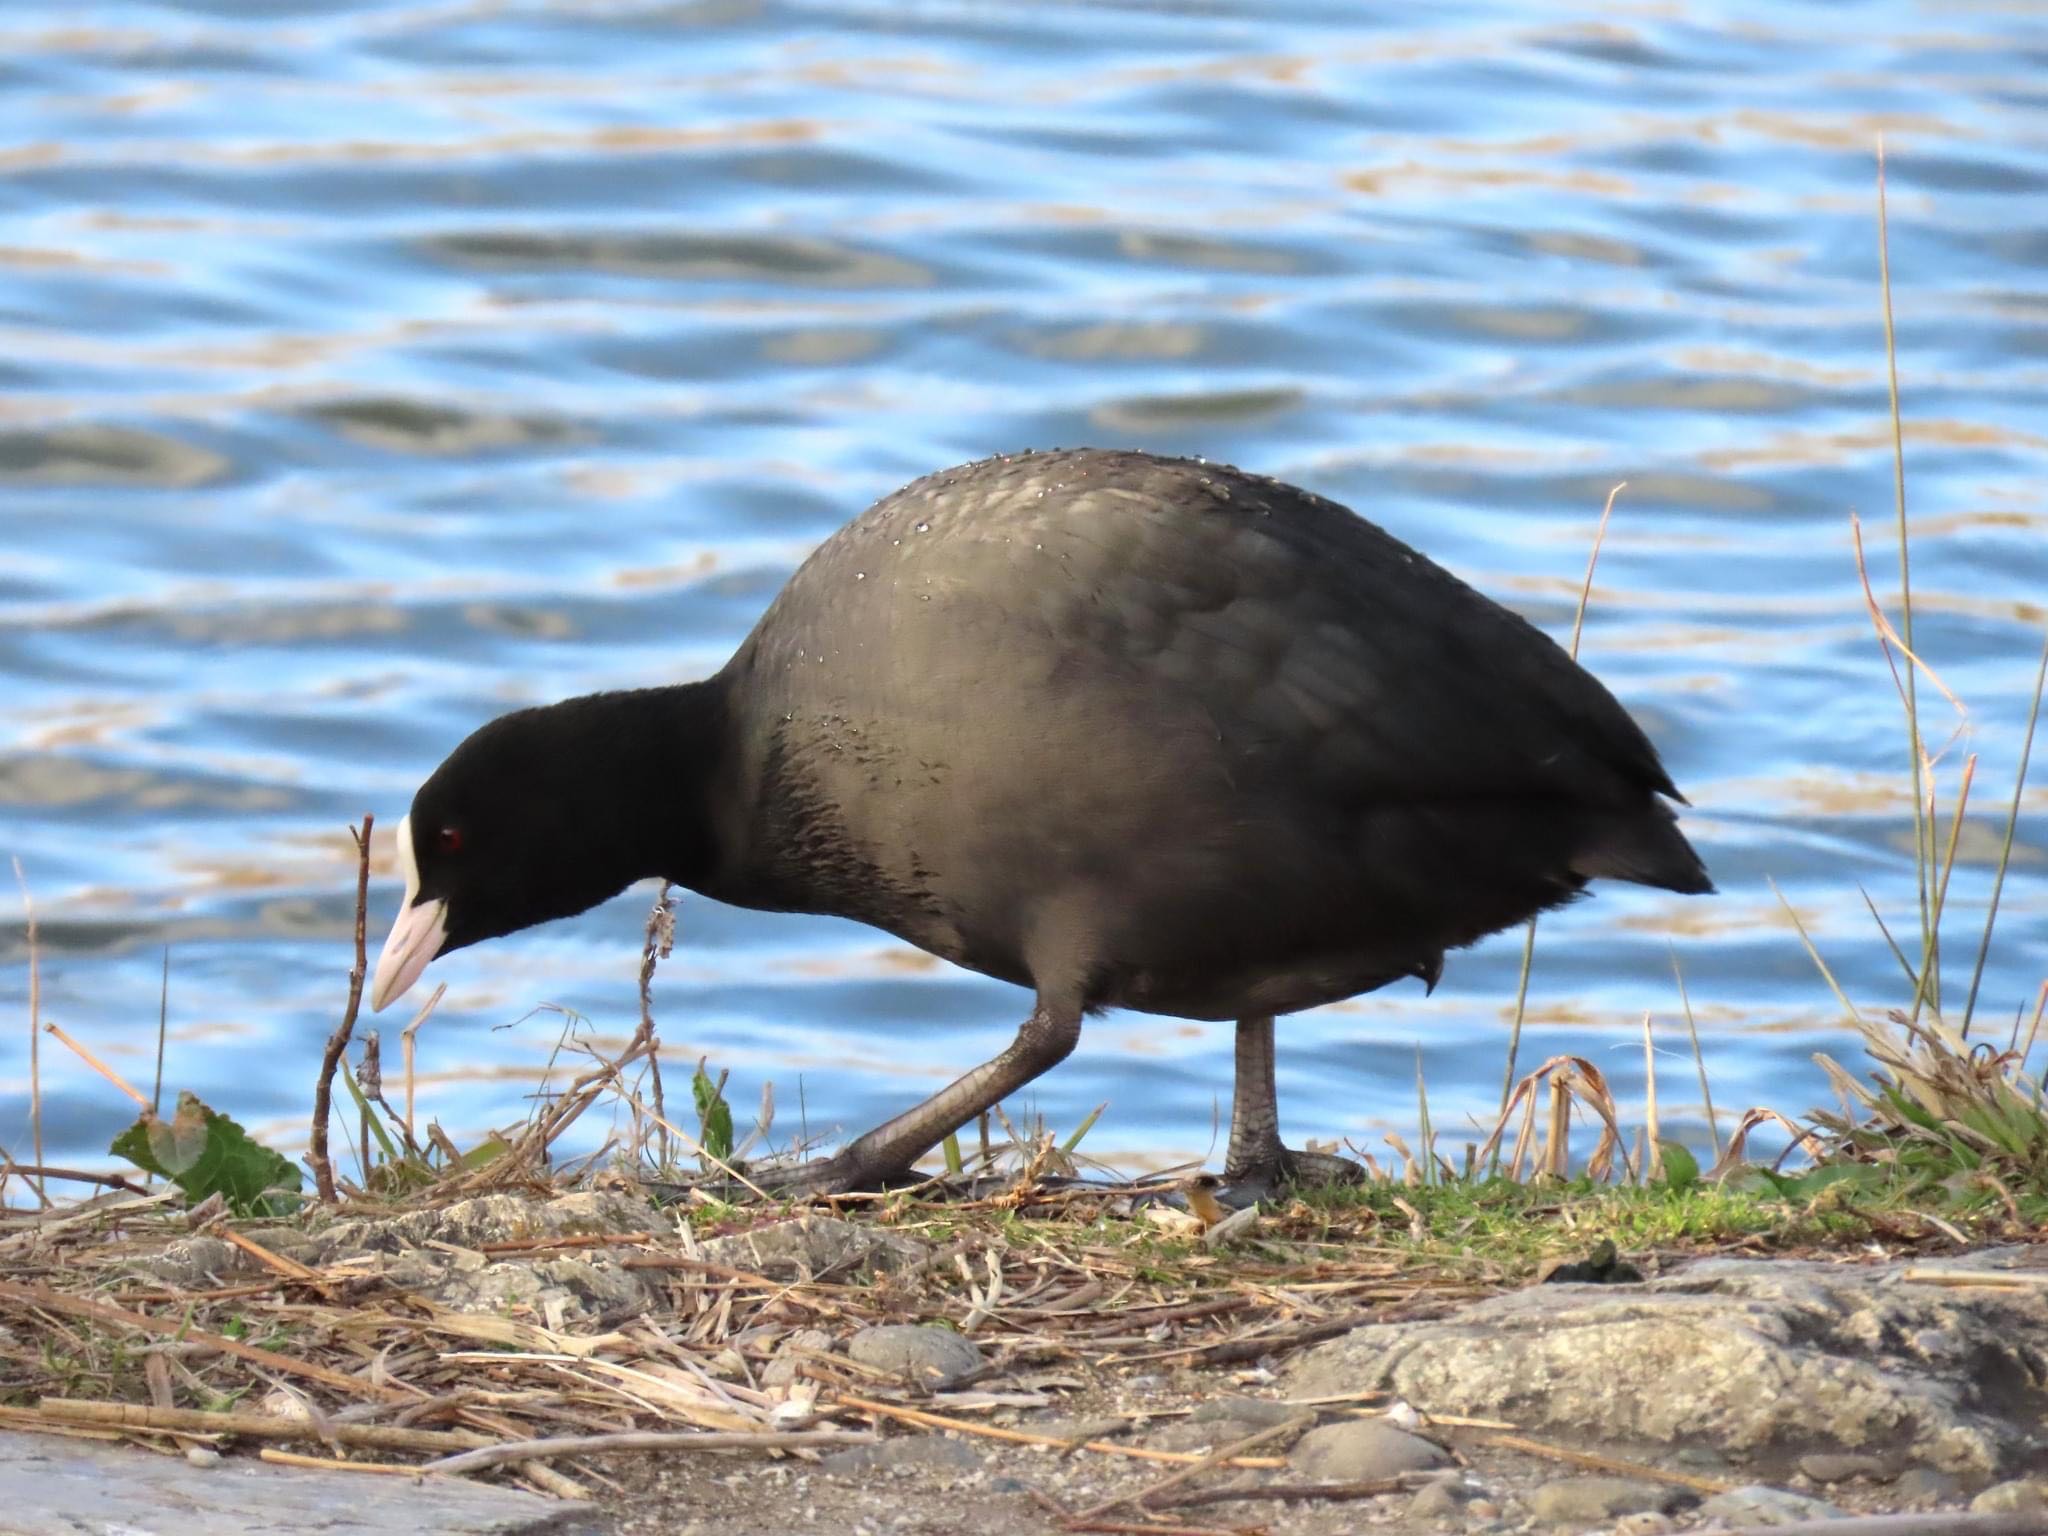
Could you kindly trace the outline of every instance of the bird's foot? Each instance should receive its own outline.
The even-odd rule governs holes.
[[[1292,1149],[1276,1143],[1272,1148],[1226,1167],[1219,1195],[1227,1203],[1239,1206],[1282,1198],[1297,1191],[1307,1189],[1354,1186],[1365,1181],[1365,1169],[1349,1159],[1326,1153]]]

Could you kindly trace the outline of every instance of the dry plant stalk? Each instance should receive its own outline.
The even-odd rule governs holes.
[[[15,856],[12,862],[23,900],[28,951],[30,1106],[33,1151],[36,1165],[45,1163],[45,1151],[40,1086],[39,1055],[40,1018],[40,977],[38,931],[34,906],[20,858]],[[41,1175],[31,1180],[39,1202],[46,1207],[50,1204]]]
[[[373,814],[366,811],[360,827],[349,829],[357,849],[358,865],[354,926],[354,963],[349,975],[349,988],[343,1017],[326,1044],[315,1090],[308,1159],[315,1177],[318,1199],[332,1205],[338,1198],[328,1151],[328,1126],[333,1078],[351,1036],[359,1010],[367,970],[366,953],[367,896]]]

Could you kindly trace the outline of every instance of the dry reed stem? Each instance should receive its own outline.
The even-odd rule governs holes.
[[[359,829],[351,826],[350,833],[357,847],[358,863],[354,926],[354,962],[349,975],[349,989],[342,1019],[327,1041],[315,1089],[308,1161],[314,1173],[318,1198],[329,1205],[338,1200],[328,1149],[328,1122],[330,1113],[332,1081],[352,1033],[357,1018],[367,969],[366,950],[367,899],[373,814],[366,811]]]
[[[75,1039],[54,1022],[44,1026],[44,1031],[63,1044],[111,1085],[130,1099],[144,1113],[150,1112],[150,1102],[84,1045]]]
[[[1203,1473],[1218,1467],[1232,1465],[1236,1457],[1268,1442],[1297,1435],[1315,1424],[1316,1415],[1311,1412],[1292,1416],[1281,1424],[1273,1425],[1202,1455],[1196,1460],[1148,1487],[1118,1495],[1076,1513],[1072,1518],[1076,1522],[1094,1519],[1123,1504],[1134,1503],[1142,1507],[1153,1504],[1158,1496],[1179,1488]]]
[[[247,1412],[221,1412],[47,1397],[38,1402],[37,1412],[70,1423],[290,1441],[315,1441],[332,1445],[436,1453],[465,1450],[491,1445],[489,1437],[469,1430],[433,1431],[404,1427],[345,1423],[328,1416],[319,1419]]]
[[[258,1451],[258,1459],[270,1463],[300,1468],[381,1475],[396,1475],[417,1479],[421,1472],[414,1464],[365,1462],[300,1454],[267,1447]]]
[[[101,1323],[197,1342],[271,1370],[313,1379],[350,1395],[385,1400],[409,1401],[406,1394],[380,1388],[323,1366],[298,1360],[227,1337],[192,1329],[183,1321],[171,1322],[108,1304],[64,1295],[45,1286],[0,1280],[0,1299]]]
[[[19,855],[11,860],[24,905],[29,975],[29,1027],[30,1115],[34,1158],[37,1165],[44,1164],[45,1154],[39,1067],[40,995],[39,935],[33,902]],[[32,1181],[39,1202],[47,1207],[50,1203],[42,1180],[38,1177]]]
[[[416,1470],[422,1473],[459,1474],[479,1471],[508,1462],[573,1455],[642,1451],[781,1450],[878,1444],[880,1436],[860,1431],[803,1430],[793,1431],[709,1432],[633,1431],[524,1440],[482,1447],[434,1461]]]

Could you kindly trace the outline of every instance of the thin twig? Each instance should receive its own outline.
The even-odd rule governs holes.
[[[1409,1491],[1422,1479],[1411,1473],[1393,1477],[1350,1482],[1278,1483],[1254,1486],[1181,1491],[1153,1506],[1166,1509],[1196,1507],[1230,1502],[1317,1499],[1327,1501],[1349,1501]]]
[[[1024,1444],[1044,1445],[1062,1449],[1072,1449],[1071,1439],[1012,1430],[840,1393],[836,1401],[845,1406],[929,1428],[949,1430],[964,1434]],[[1085,1442],[1078,1448],[1116,1457],[1183,1464],[1207,1461],[1202,1455],[1122,1445],[1097,1440]],[[1283,1458],[1267,1457],[1238,1457],[1228,1464],[1241,1468],[1272,1469],[1286,1465]]]
[[[1157,1503],[1157,1496],[1181,1487],[1206,1471],[1231,1463],[1233,1458],[1273,1440],[1288,1438],[1314,1425],[1317,1414],[1309,1412],[1292,1416],[1286,1420],[1213,1450],[1149,1487],[1117,1495],[1076,1513],[1070,1518],[1077,1523],[1092,1520],[1125,1503],[1166,1507]]]
[[[325,1414],[320,1418],[248,1412],[219,1412],[101,1401],[45,1398],[38,1403],[37,1412],[62,1421],[194,1434],[216,1434],[287,1441],[318,1442],[375,1449],[441,1453],[493,1446],[489,1437],[470,1430],[433,1431],[400,1426],[347,1423]]]
[[[357,847],[358,865],[354,931],[354,963],[349,976],[349,988],[343,1017],[327,1042],[315,1091],[308,1160],[314,1172],[319,1200],[331,1204],[338,1200],[328,1149],[328,1129],[332,1081],[353,1030],[358,1013],[367,969],[366,950],[367,894],[370,866],[370,836],[374,821],[373,813],[365,812],[360,828],[349,829]]]
[[[417,1470],[423,1473],[459,1474],[479,1471],[511,1461],[538,1460],[570,1455],[630,1451],[771,1450],[879,1444],[879,1435],[863,1431],[807,1430],[803,1431],[632,1431],[524,1440],[488,1446],[431,1462]]]
[[[1985,925],[1978,949],[1960,1028],[1960,1035],[1967,1040],[1988,955],[2015,836],[2044,689],[2048,682],[2048,641],[2044,641],[2020,756],[2013,794],[1989,902]]]
[[[154,1113],[161,1114],[161,1097],[167,1028],[168,998],[168,983],[171,948],[167,943],[163,949],[160,991],[160,1003],[155,1072],[151,1106]]]
[[[44,1140],[39,1070],[40,1004],[40,976],[37,920],[21,860],[17,854],[12,861],[24,905],[29,968],[30,1060],[30,1111],[33,1148],[36,1164],[41,1165],[44,1160]],[[38,1178],[33,1184],[39,1202],[46,1206],[50,1203],[42,1183]]]

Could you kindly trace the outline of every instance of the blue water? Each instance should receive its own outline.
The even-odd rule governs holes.
[[[294,1145],[349,962],[354,816],[379,814],[372,949],[396,904],[388,837],[421,777],[476,723],[519,703],[700,675],[720,663],[804,552],[872,498],[921,472],[998,450],[1088,441],[1218,457],[1303,483],[1363,510],[1563,637],[1607,490],[1625,479],[1594,587],[1583,654],[1661,743],[1723,894],[1708,902],[1615,888],[1543,924],[1523,1058],[1586,1054],[1639,1114],[1646,1010],[1667,1047],[1660,1108],[1703,1140],[1671,968],[1683,964],[1721,1109],[1824,1102],[1811,1052],[1855,1047],[1768,885],[1775,879],[1856,998],[1878,1008],[1904,993],[1860,890],[1904,936],[1915,924],[1905,739],[1852,560],[1850,512],[1865,517],[1879,589],[1897,589],[1872,144],[1885,131],[1920,649],[1969,712],[1939,771],[1981,758],[1953,887],[1950,1006],[1966,987],[2048,610],[2048,13],[2024,5],[1798,4],[931,3],[625,0],[198,0],[60,5],[8,0],[0,30],[0,854],[19,856],[40,918],[42,1010],[149,1091],[164,948],[170,946],[167,1089],[183,1087]],[[999,1048],[1028,1006],[1022,995],[836,921],[747,914],[688,897],[656,999],[672,1073],[706,1055],[744,1107],[775,1083],[779,1131],[854,1131]],[[419,1038],[420,1107],[462,1138],[525,1113],[568,1010],[614,1045],[631,1030],[645,890],[434,966],[450,990]],[[1438,1126],[1458,1129],[1496,1099],[1521,944],[1515,933],[1455,958],[1433,998],[1408,985],[1283,1025],[1281,1080],[1290,1137],[1410,1131],[1418,1044]],[[1231,1061],[1227,1029],[1117,1014],[1013,1109],[1066,1127],[1108,1099],[1088,1147],[1133,1165],[1207,1153]],[[2048,773],[2030,795],[1979,1006],[2002,1038],[2048,957]],[[97,1165],[131,1107],[49,1039],[40,1064],[47,1160]],[[10,871],[0,936],[0,1146],[28,1158],[28,946]],[[1936,746],[1958,717],[1926,688]]]

